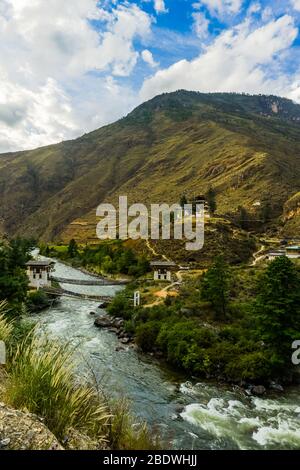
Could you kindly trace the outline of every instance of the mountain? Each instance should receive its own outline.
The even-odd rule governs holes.
[[[292,214],[288,210],[288,203],[300,190],[300,106],[289,100],[273,96],[255,96],[225,93],[205,94],[195,92],[179,91],[158,96],[140,106],[123,119],[76,139],[30,151],[2,154],[0,158],[0,222],[2,231],[12,235],[18,234],[34,236],[46,241],[57,240],[74,236],[81,240],[95,236],[95,208],[103,201],[116,203],[119,195],[128,195],[130,202],[152,203],[157,202],[177,202],[184,191],[189,196],[205,193],[211,185],[217,193],[218,212],[223,214],[232,213],[241,205],[252,212],[257,205],[270,207],[270,218],[275,221],[282,216],[282,223],[291,223]]]

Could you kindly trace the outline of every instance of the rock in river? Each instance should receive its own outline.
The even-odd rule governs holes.
[[[260,385],[256,386],[254,386],[251,391],[252,393],[252,394],[260,396],[260,395],[264,395],[266,391],[266,388],[264,386]]]
[[[95,319],[94,324],[96,327],[103,328],[108,328],[113,326],[113,324],[112,320],[108,317],[102,316],[100,316]]]

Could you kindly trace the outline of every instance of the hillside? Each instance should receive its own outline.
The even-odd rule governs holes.
[[[116,202],[119,195],[127,194],[130,202],[176,202],[184,191],[190,196],[206,192],[211,185],[217,192],[218,212],[223,214],[235,212],[238,206],[244,206],[252,211],[255,203],[270,204],[272,220],[284,216],[284,207],[288,200],[300,190],[300,106],[288,100],[272,96],[253,96],[233,94],[204,94],[193,92],[180,91],[159,96],[140,106],[127,116],[115,123],[73,140],[30,151],[0,155],[0,229],[10,235],[20,234],[34,236],[46,241],[68,238],[75,235],[80,240],[95,237],[95,208],[103,201]]]

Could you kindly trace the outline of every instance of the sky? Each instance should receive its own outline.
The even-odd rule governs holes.
[[[222,91],[273,94],[287,97],[300,104],[300,0],[90,0],[0,0],[0,152],[30,149],[73,138],[112,122],[127,114],[139,104],[161,93],[182,89],[210,92]]]

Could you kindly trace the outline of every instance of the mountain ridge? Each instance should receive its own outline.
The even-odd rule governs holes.
[[[282,215],[284,204],[300,190],[300,135],[300,106],[285,98],[262,95],[247,95],[220,93],[206,94],[182,91],[160,95],[139,106],[122,119],[75,139],[29,151],[8,153],[0,155],[0,193],[2,230],[9,234],[34,235],[46,241],[58,239],[76,222],[92,226],[90,230],[83,230],[83,237],[92,236],[96,222],[94,209],[102,202],[117,202],[117,195],[128,194],[130,202],[177,202],[182,193],[192,194],[205,192],[211,185],[216,189],[218,206],[221,213],[229,213],[242,205],[250,209],[258,198],[263,203],[269,202],[272,193],[272,216],[274,220]]]

